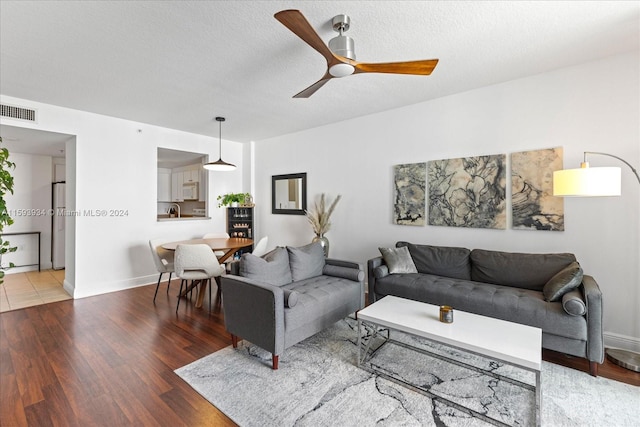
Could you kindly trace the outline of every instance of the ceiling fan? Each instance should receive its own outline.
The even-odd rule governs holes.
[[[423,75],[430,75],[438,63],[438,59],[383,63],[367,63],[355,61],[354,40],[342,34],[350,28],[350,18],[345,15],[337,15],[332,19],[333,29],[340,34],[329,41],[328,47],[323,41],[302,13],[298,10],[284,10],[274,14],[275,18],[314,49],[324,56],[327,61],[327,70],[324,76],[318,81],[294,96],[294,98],[308,98],[333,78],[337,78],[360,73],[381,73]]]

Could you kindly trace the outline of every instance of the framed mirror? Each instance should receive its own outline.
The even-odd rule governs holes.
[[[282,214],[305,215],[307,204],[307,192],[306,173],[294,173],[296,174],[276,175],[272,176],[272,214]]]

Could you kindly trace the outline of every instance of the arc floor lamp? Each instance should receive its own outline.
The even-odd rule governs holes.
[[[611,154],[599,152],[584,152],[584,159],[580,168],[555,171],[553,178],[553,192],[554,196],[574,197],[619,196],[621,192],[621,169],[617,167],[598,167],[590,168],[587,159],[587,154],[609,156],[621,161],[631,168],[640,185],[640,176],[635,168],[628,162],[621,158]],[[618,349],[606,349],[607,357],[613,362],[630,370],[640,373],[640,353]]]

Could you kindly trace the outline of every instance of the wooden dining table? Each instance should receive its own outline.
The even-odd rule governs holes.
[[[162,248],[175,251],[178,245],[205,244],[212,248],[212,252],[220,251],[225,253],[218,258],[218,262],[222,264],[231,257],[238,250],[253,245],[253,240],[248,238],[234,238],[222,238],[194,239],[179,241],[165,243],[161,245]],[[202,281],[202,286],[200,286],[196,300],[195,308],[200,308],[202,307],[206,289],[207,281]],[[183,297],[197,285],[199,281],[194,281],[186,290],[181,293],[179,297]],[[220,282],[216,280],[219,286]]]

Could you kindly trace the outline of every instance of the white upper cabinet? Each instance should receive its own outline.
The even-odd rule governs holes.
[[[184,172],[172,172],[171,177],[171,191],[172,201],[183,201],[182,192],[183,188],[184,176]]]
[[[199,169],[193,169],[189,171],[185,171],[184,176],[184,182],[196,182],[196,183],[200,181],[199,176]]]
[[[158,192],[157,196],[157,200],[161,202],[168,202],[172,200],[171,187],[171,179],[172,177],[170,169],[158,168],[157,186]]]

